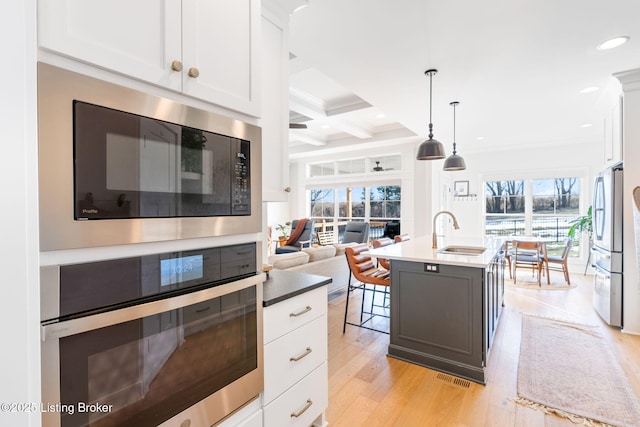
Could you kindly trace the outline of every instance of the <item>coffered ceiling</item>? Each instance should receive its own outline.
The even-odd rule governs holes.
[[[439,70],[433,78],[432,118],[435,138],[443,142],[449,153],[453,136],[453,110],[449,102],[460,101],[456,111],[456,142],[461,153],[479,150],[515,150],[522,146],[551,147],[555,144],[592,142],[604,138],[604,116],[611,114],[611,104],[620,87],[613,73],[640,67],[640,2],[636,0],[418,0],[308,0],[308,6],[290,15],[290,122],[308,126],[290,131],[290,152],[293,156],[310,155],[326,150],[349,146],[371,147],[365,143],[390,144],[427,138],[429,118],[429,80],[423,72],[431,67]],[[628,43],[611,50],[597,50],[599,44],[615,36],[630,36]],[[599,87],[595,92],[581,93],[586,87]]]

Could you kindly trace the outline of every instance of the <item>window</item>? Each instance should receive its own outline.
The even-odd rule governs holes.
[[[334,175],[334,162],[324,162],[326,163],[311,164],[309,167],[309,177],[316,177],[329,176]]]
[[[337,174],[343,175],[346,174],[365,173],[365,159],[363,158],[361,159],[348,160],[338,161],[337,164]]]
[[[335,202],[334,199],[334,189],[315,189],[310,191],[310,216],[316,218],[334,218],[334,213]]]
[[[352,188],[340,188],[337,190],[338,198],[338,207],[339,211],[338,215],[341,219],[354,218],[365,218],[366,199],[365,188],[363,187],[354,187]]]
[[[371,218],[378,219],[391,219],[400,218],[400,211],[401,205],[400,198],[400,186],[383,186],[379,187],[372,187],[370,190],[370,194]]]
[[[344,187],[333,189],[314,189],[309,192],[310,197],[309,202],[310,216],[314,218],[318,228],[325,227],[326,230],[331,230],[337,224],[339,240],[340,240],[346,223],[350,221],[370,221],[370,239],[377,239],[383,235],[384,227],[387,221],[400,219],[401,209],[401,186],[395,186],[361,187]]]
[[[350,221],[366,221],[370,223],[370,240],[382,237],[386,222],[400,219],[401,211],[401,185],[394,185],[401,182],[401,166],[402,156],[398,154],[385,155],[345,159],[307,164],[308,179],[306,185],[311,188],[307,193],[309,214],[315,221],[316,229],[330,231],[337,227],[337,237],[341,238],[346,223]]]
[[[514,180],[512,181],[492,181],[486,182],[486,205],[485,234],[494,236],[515,235],[520,235],[524,234],[525,228],[525,217],[524,180]]]
[[[339,176],[361,174],[379,174],[380,172],[397,171],[401,170],[401,155],[389,155],[387,156],[381,156],[365,158],[357,158],[326,162],[314,163],[308,164],[308,178],[316,178],[332,176]]]
[[[536,235],[547,242],[547,249],[550,255],[559,255],[562,251],[564,240],[572,223],[580,214],[580,179],[575,177],[502,181],[485,181],[485,235],[496,236],[525,235]],[[580,247],[579,240],[575,240],[570,256],[578,256]]]
[[[579,178],[557,178],[555,179],[547,179],[531,180],[531,203],[532,209],[531,230],[533,234],[542,238],[547,242],[547,249],[550,255],[561,255],[563,248],[563,244],[572,222],[579,214],[580,199],[579,194]],[[579,245],[576,244],[572,251],[575,257],[579,254]]]

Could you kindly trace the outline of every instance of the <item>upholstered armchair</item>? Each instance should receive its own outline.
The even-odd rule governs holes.
[[[285,246],[277,247],[275,253],[280,254],[295,252],[299,251],[304,247],[311,247],[311,241],[314,230],[314,219],[304,218],[304,219],[291,221],[291,235],[284,245]]]
[[[343,237],[341,243],[367,243],[369,236],[369,222],[361,222],[353,221],[347,223],[345,229]]]

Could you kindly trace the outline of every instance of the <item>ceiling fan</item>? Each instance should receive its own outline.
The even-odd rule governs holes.
[[[289,129],[307,129],[307,125],[303,123],[289,123]]]
[[[372,168],[372,171],[377,172],[385,171],[389,170],[393,170],[393,168],[386,168],[386,169],[381,166],[380,165],[380,161],[376,161],[375,160],[376,166]]]

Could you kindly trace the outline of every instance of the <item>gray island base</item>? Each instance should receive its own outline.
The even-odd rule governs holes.
[[[383,255],[381,248],[371,251],[377,256],[388,256],[391,261],[391,322],[388,355],[400,359],[485,385],[488,379],[486,369],[489,352],[502,308],[504,291],[503,256],[498,242],[484,243],[487,250],[482,255],[447,255],[431,249],[431,241],[427,239],[417,239],[391,246],[404,246]]]

